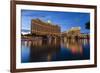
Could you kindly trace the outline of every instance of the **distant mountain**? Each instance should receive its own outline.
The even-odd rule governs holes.
[[[30,30],[22,29],[21,32],[21,34],[25,35],[26,34],[30,34]]]
[[[30,30],[22,29],[21,32],[30,32]]]

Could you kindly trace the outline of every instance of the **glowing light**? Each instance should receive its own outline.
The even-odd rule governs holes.
[[[51,21],[49,20],[46,22],[51,23]]]

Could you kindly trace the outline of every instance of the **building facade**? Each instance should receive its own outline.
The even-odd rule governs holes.
[[[79,27],[73,27],[67,31],[63,32],[62,33],[62,37],[68,39],[89,39],[89,35],[90,36],[87,32],[87,34],[85,33],[81,33],[81,28]]]
[[[52,24],[47,22],[44,22],[39,19],[32,19],[31,24],[31,34],[35,35],[39,35],[42,36],[43,34],[43,36],[47,35],[54,36],[59,36],[60,34],[60,27],[57,25]]]
[[[62,33],[63,38],[64,37],[67,37],[68,39],[72,39],[80,37],[81,33],[80,32],[80,27],[72,27],[71,29],[67,31]]]

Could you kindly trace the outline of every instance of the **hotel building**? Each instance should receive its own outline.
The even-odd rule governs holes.
[[[42,20],[38,19],[32,19],[31,24],[31,34],[34,35],[47,36],[47,35],[54,36],[60,36],[60,27],[57,25],[52,24],[49,22],[43,22]]]

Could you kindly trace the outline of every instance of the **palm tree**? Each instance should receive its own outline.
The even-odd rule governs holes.
[[[86,30],[87,29],[90,29],[90,21],[88,21],[85,25]]]

